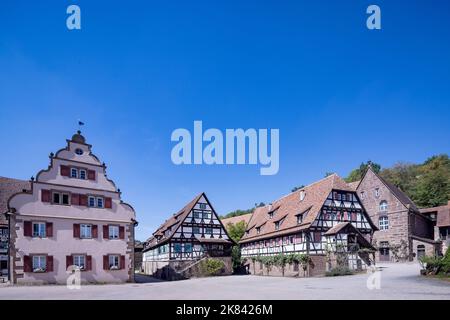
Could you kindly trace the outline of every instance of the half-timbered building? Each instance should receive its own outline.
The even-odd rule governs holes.
[[[338,175],[334,174],[321,180],[287,195],[269,205],[255,209],[248,223],[247,230],[240,242],[242,256],[248,258],[260,256],[292,253],[297,254],[306,254],[310,256],[315,267],[312,274],[320,274],[333,267],[327,255],[338,250],[344,250],[348,255],[349,267],[353,269],[364,268],[370,262],[366,255],[360,255],[360,249],[364,248],[373,249],[371,243],[373,232],[378,229],[373,223],[362,205],[355,191],[350,188]],[[249,268],[250,272],[255,268]]]
[[[205,194],[206,193],[202,193],[197,196],[178,212],[173,215],[160,226],[146,242],[144,247],[143,262],[145,273],[149,274],[156,275],[163,270],[177,271],[181,268],[186,268],[191,264],[205,257],[230,257],[233,243],[214,209]]]

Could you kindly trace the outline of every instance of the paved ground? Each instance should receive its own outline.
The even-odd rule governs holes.
[[[382,264],[380,290],[369,290],[366,283],[369,275],[363,274],[351,276],[328,278],[308,278],[304,279],[273,277],[245,276],[235,276],[195,279],[173,282],[166,282],[150,279],[147,283],[115,285],[92,285],[84,286],[79,290],[70,290],[63,286],[4,287],[0,287],[0,300],[11,299],[171,299],[193,299],[197,300],[214,299],[253,299],[257,300],[274,299],[393,299],[401,300],[408,299],[441,299],[450,300],[450,282],[425,278],[418,276],[420,267],[416,264]]]

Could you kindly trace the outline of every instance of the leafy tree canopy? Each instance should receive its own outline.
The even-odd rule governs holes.
[[[345,178],[345,181],[349,183],[361,180],[369,165],[371,165],[373,170],[377,173],[379,173],[381,169],[380,165],[371,161],[367,161],[366,163],[363,162],[358,168],[351,171],[347,178]]]

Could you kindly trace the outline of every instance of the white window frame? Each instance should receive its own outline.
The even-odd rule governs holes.
[[[86,180],[87,178],[87,171],[84,169],[80,169],[79,172],[79,179]]]
[[[53,191],[52,194],[52,202],[53,204],[64,205],[71,205],[71,200],[70,193],[66,192]],[[58,194],[59,198],[59,200],[57,203],[55,200],[55,194]],[[67,196],[67,203],[63,203],[63,197],[66,196]]]
[[[380,202],[379,207],[379,211],[382,212],[387,212],[388,210],[388,202],[384,200]]]
[[[109,255],[108,257],[109,269],[112,270],[119,270],[120,268],[120,256],[118,255]]]
[[[46,223],[44,222],[32,222],[32,236],[35,238],[45,238],[46,236]],[[39,226],[38,227],[37,233],[35,233],[35,226]]]
[[[92,225],[90,224],[80,224],[80,238],[83,239],[91,239],[92,237]]]
[[[96,207],[96,198],[93,196],[88,196],[88,206],[91,207]],[[91,204],[91,200],[93,200],[93,204]]]
[[[71,167],[70,170],[70,177],[73,178],[78,178],[78,169],[76,168]]]
[[[387,216],[383,216],[379,217],[379,227],[380,231],[385,231],[389,229],[389,217]]]
[[[119,226],[115,225],[109,225],[108,228],[109,235],[109,239],[113,240],[115,239],[119,239],[120,235]]]
[[[86,260],[86,255],[73,255],[73,265],[77,267],[81,270],[85,270],[86,268],[87,258]]]
[[[104,198],[102,197],[96,197],[95,202],[97,203],[95,203],[97,208],[104,208]]]
[[[32,266],[33,272],[45,272],[47,268],[47,257],[44,255],[33,255],[32,258]]]

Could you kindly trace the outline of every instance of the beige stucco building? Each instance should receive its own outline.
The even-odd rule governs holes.
[[[91,151],[91,145],[87,144],[84,137],[79,132],[67,141],[67,146],[54,154],[50,154],[50,164],[48,168],[39,172],[30,182],[30,189],[16,193],[9,198],[7,204],[7,215],[10,227],[10,246],[9,277],[12,283],[65,283],[71,273],[67,271],[79,267],[82,282],[125,282],[133,280],[133,266],[135,211],[132,207],[121,200],[121,192],[106,174],[106,166]]]

